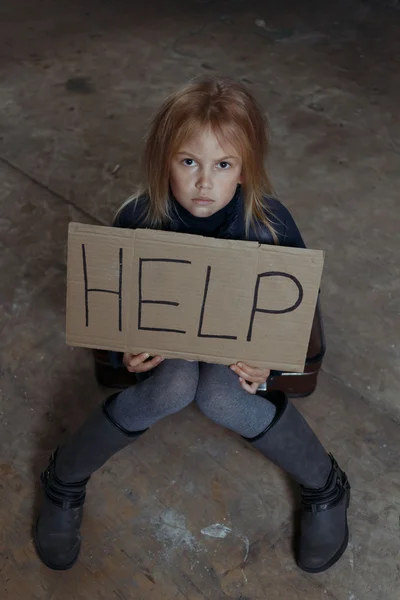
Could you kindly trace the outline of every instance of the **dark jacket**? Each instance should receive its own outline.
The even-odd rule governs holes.
[[[274,244],[274,239],[269,229],[264,224],[257,224],[251,227],[247,238],[245,231],[244,204],[239,189],[229,206],[226,220],[216,237],[220,239],[243,240],[255,241],[264,244]],[[305,248],[304,242],[297,226],[289,211],[277,199],[267,197],[268,210],[268,217],[278,237],[279,245],[289,247]],[[133,200],[125,205],[116,218],[113,225],[117,227],[134,229],[145,227],[144,222],[146,199],[141,197],[137,202]],[[172,221],[163,229],[182,233],[192,233],[179,216],[176,211],[172,210]],[[110,359],[115,369],[123,366],[122,359],[123,353],[109,352]]]
[[[231,204],[227,220],[216,237],[224,239],[257,241],[263,244],[275,244],[270,230],[265,225],[259,224],[251,228],[247,239],[245,232],[244,207],[243,201],[239,191],[235,196]],[[269,210],[268,217],[278,237],[279,245],[283,246],[305,248],[304,242],[295,221],[286,207],[277,199],[271,197],[266,199]],[[144,210],[145,200],[140,198],[137,203],[134,199],[126,205],[117,216],[113,226],[132,229],[145,227],[144,222]],[[172,210],[172,221],[164,230],[186,233],[191,233],[176,213]]]

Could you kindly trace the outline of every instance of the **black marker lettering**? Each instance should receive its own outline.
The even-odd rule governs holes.
[[[207,338],[229,339],[236,340],[237,336],[218,335],[208,334],[202,334],[202,330],[204,318],[205,308],[208,292],[211,273],[211,266],[207,266],[207,272],[205,284],[205,288],[204,292],[203,299],[200,316],[199,326],[198,333],[198,337]]]
[[[247,339],[247,341],[251,341],[254,321],[256,312],[259,312],[271,314],[282,314],[294,311],[299,307],[302,302],[304,294],[302,285],[297,278],[292,275],[282,272],[272,272],[266,272],[258,275],[257,278],[255,289],[253,305]],[[265,277],[278,277],[276,276],[288,278],[293,281],[297,287],[299,295],[297,301],[290,307],[285,309],[279,310],[262,309],[257,306],[258,302],[259,288],[261,279]]]
[[[119,309],[118,325],[119,331],[122,331],[122,284],[123,262],[123,250],[121,247],[119,250],[119,286],[118,291],[96,288],[88,288],[88,275],[87,268],[86,251],[85,244],[82,244],[82,250],[83,270],[84,276],[85,298],[85,315],[86,327],[90,326],[89,325],[89,292],[96,292],[109,293],[118,295],[118,311]]]
[[[138,329],[143,330],[152,331],[169,332],[183,334],[187,331],[173,329],[163,328],[146,327],[142,326],[142,304],[155,304],[162,305],[179,306],[179,303],[175,302],[160,300],[144,300],[142,292],[143,262],[159,262],[172,263],[191,264],[191,261],[171,259],[148,259],[139,258],[139,280],[138,284],[139,294],[138,319]]]

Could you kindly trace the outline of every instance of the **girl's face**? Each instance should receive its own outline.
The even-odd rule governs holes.
[[[237,150],[227,142],[221,140],[223,147],[211,128],[205,128],[197,134],[184,142],[172,159],[170,175],[170,185],[175,198],[188,212],[197,217],[205,217],[210,216],[220,210],[228,204],[235,194],[237,184],[241,183],[242,160]]]

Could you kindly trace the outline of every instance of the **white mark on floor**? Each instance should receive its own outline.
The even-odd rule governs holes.
[[[218,523],[201,530],[201,533],[207,536],[217,538],[224,539],[229,533],[233,533],[231,529],[221,524],[218,524]]]
[[[185,516],[172,509],[168,509],[161,513],[159,517],[151,520],[154,526],[156,539],[164,545],[165,549],[164,557],[170,558],[172,554],[181,549],[187,550],[195,552],[199,550],[197,541],[186,525],[186,520]]]
[[[249,541],[247,537],[229,528],[222,524],[216,523],[205,528],[200,531],[204,535],[215,538],[222,539],[226,538],[228,534],[232,534],[243,542],[246,550],[245,555],[244,561],[246,561],[248,557],[249,551]]]

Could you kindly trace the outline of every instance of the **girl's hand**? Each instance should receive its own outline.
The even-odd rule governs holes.
[[[150,357],[148,353],[143,353],[136,355],[126,352],[123,357],[123,362],[128,371],[134,373],[141,373],[146,372],[152,369],[161,363],[164,359],[160,356],[155,356],[150,360],[146,360]]]
[[[239,380],[241,385],[244,390],[252,394],[256,394],[259,385],[265,383],[270,373],[270,369],[261,369],[256,367],[252,367],[241,362],[238,363],[229,367],[239,376]]]

